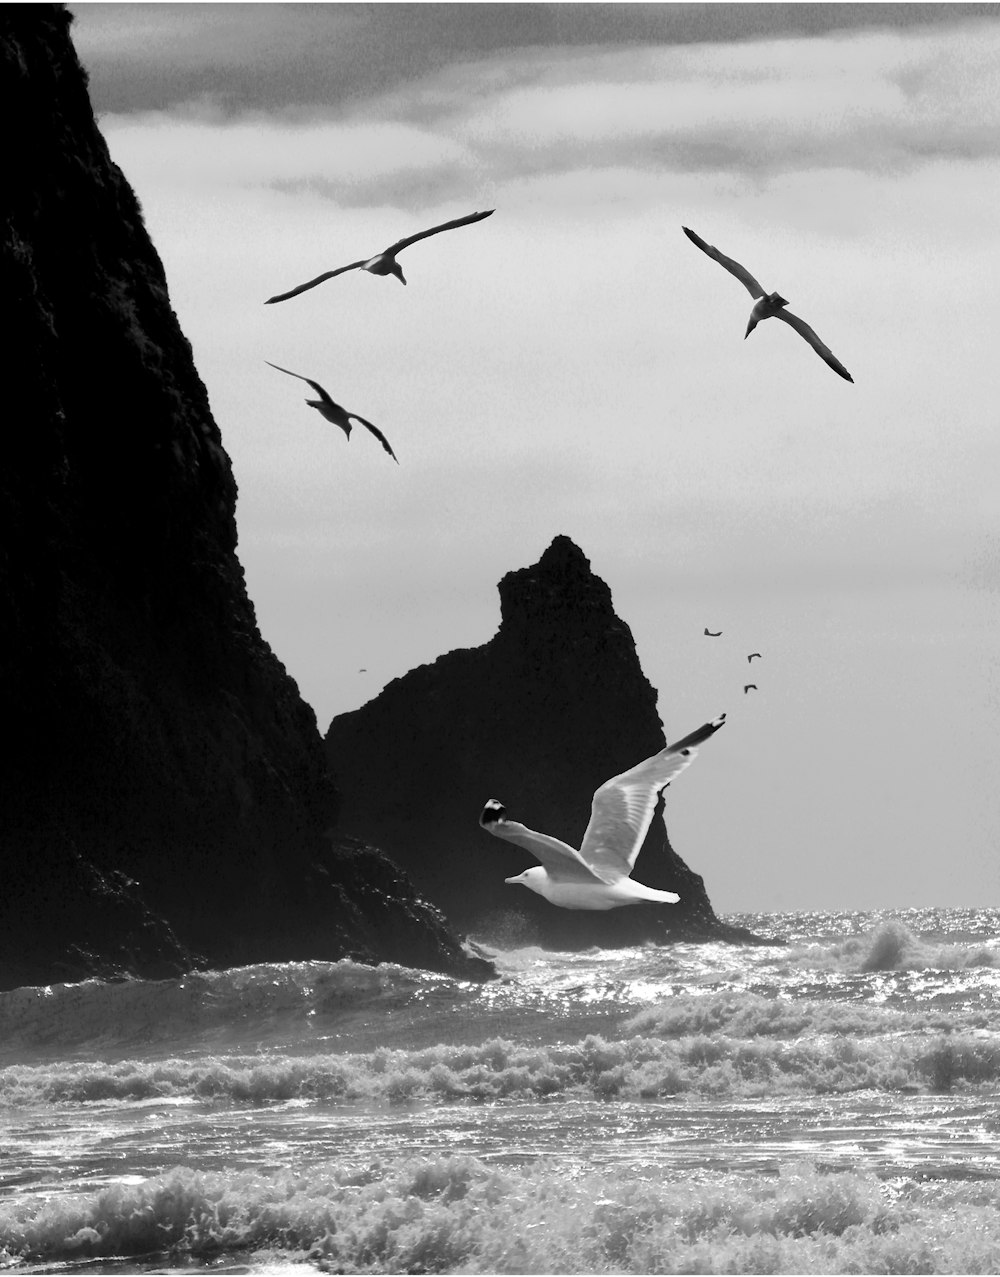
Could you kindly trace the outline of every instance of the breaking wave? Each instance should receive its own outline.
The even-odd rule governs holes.
[[[1000,968],[1000,951],[995,942],[977,941],[970,943],[947,942],[916,934],[902,922],[891,920],[883,923],[874,931],[831,944],[815,944],[795,948],[788,954],[791,961],[829,970],[851,971],[861,973],[926,970],[957,971],[983,967]]]
[[[78,983],[22,988],[0,994],[0,1042],[7,1057],[19,1051],[38,1051],[50,1047],[64,1054],[75,1045],[91,1048],[148,1048],[179,1038],[192,1038],[211,1043],[263,1034],[287,1035],[331,1023],[349,1023],[351,1015],[402,1007],[415,1000],[456,989],[459,983],[444,976],[390,964],[371,966],[344,959],[340,961],[263,964],[219,971],[193,972],[180,979],[105,981],[93,979]]]
[[[556,1162],[541,1161],[518,1169],[499,1169],[467,1155],[382,1163],[360,1172],[330,1164],[300,1176],[290,1173],[210,1173],[179,1166],[136,1185],[115,1185],[95,1193],[0,1202],[0,1260],[77,1261],[102,1256],[211,1260],[219,1255],[254,1251],[257,1264],[266,1264],[268,1255],[312,1261],[321,1271],[346,1273],[713,1272],[855,1272],[994,1273],[1000,1270],[1000,1246],[995,1227],[1000,1195],[997,1183],[884,1183],[868,1172],[824,1172],[809,1163],[788,1164],[775,1177],[730,1173],[700,1183],[697,1178],[651,1181],[626,1169],[570,1175]]]
[[[556,954],[530,948],[496,953],[497,981],[469,983],[401,967],[325,962],[266,964],[163,981],[88,982],[0,993],[0,1107],[6,1120],[0,1183],[0,1267],[89,1270],[126,1255],[131,1271],[165,1267],[289,1270],[293,1264],[336,1272],[1000,1272],[1000,1040],[996,1012],[1000,996],[1000,912],[799,915],[777,922],[788,942],[779,946],[672,945]]]
[[[723,993],[673,998],[624,1020],[619,1037],[591,1035],[572,1043],[530,1045],[497,1037],[475,1045],[438,1044],[421,1050],[380,1048],[371,1053],[226,1055],[151,1060],[93,1061],[8,1066],[0,1071],[0,1102],[10,1105],[55,1104],[163,1099],[268,1104],[291,1101],[399,1104],[569,1098],[650,1099],[679,1094],[742,1097],[796,1093],[829,1094],[862,1089],[893,1090],[971,1088],[1000,1080],[1000,1034],[991,1031],[988,1012],[966,1015],[964,1029],[956,1030],[954,1016],[825,1003],[782,1002],[753,995]]]

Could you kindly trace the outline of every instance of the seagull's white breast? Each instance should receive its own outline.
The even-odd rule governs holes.
[[[549,900],[553,904],[567,909],[605,911],[613,908],[650,901],[672,903],[679,898],[673,893],[655,891],[625,876],[613,884],[570,882],[555,882],[547,875],[522,883]]]

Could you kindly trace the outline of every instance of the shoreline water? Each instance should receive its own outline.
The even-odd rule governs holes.
[[[289,1262],[343,1272],[867,1271],[994,1272],[1000,1269],[1000,951],[997,910],[751,916],[754,926],[782,926],[789,942],[779,948],[683,945],[563,955],[531,949],[499,953],[502,978],[482,986],[403,968],[321,963],[270,964],[160,982],[90,983],[0,994],[0,1166],[0,1263],[17,1271],[122,1271],[114,1257],[132,1256],[130,1271],[240,1263],[262,1273]]]

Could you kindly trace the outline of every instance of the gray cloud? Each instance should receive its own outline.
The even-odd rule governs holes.
[[[92,95],[97,111],[128,112],[166,109],[191,98],[209,97],[231,112],[325,103],[334,109],[389,91],[410,80],[434,74],[454,62],[541,49],[743,42],[774,37],[813,37],[831,32],[927,28],[998,17],[997,4],[280,4],[93,4],[81,5],[75,12],[74,40],[91,78]]]

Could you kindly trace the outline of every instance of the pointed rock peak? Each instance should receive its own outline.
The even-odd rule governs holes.
[[[590,574],[590,563],[582,551],[570,537],[561,534],[554,537],[535,567],[548,571],[564,571],[572,567]]]
[[[537,644],[547,635],[565,640],[570,633],[578,636],[627,629],[614,613],[610,589],[603,580],[591,571],[590,562],[579,547],[567,536],[561,535],[554,538],[537,563],[505,574],[498,586],[501,604],[501,625],[497,637],[502,641]]]

